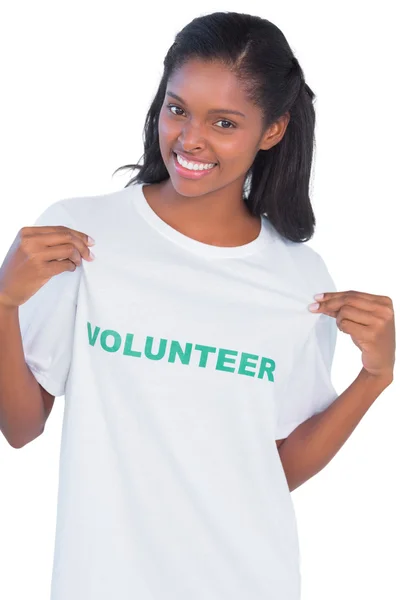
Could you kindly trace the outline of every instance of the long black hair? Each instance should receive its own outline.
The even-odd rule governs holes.
[[[215,12],[194,19],[177,34],[164,59],[164,71],[157,91],[147,114],[143,134],[144,149],[143,164],[125,165],[116,169],[139,169],[138,174],[129,181],[125,187],[135,183],[158,183],[170,177],[159,147],[158,121],[165,95],[168,81],[172,74],[190,59],[198,59],[210,62],[221,62],[235,74],[243,85],[249,100],[261,109],[263,120],[263,132],[283,115],[289,112],[290,120],[281,141],[268,150],[259,150],[246,176],[243,191],[243,199],[252,214],[258,216],[265,214],[273,226],[284,237],[295,242],[307,242],[314,235],[315,219],[309,196],[310,177],[315,141],[315,113],[313,102],[315,95],[305,82],[302,70],[281,30],[271,22],[258,16],[233,12]]]

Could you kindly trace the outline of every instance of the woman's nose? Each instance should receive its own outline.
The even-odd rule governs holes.
[[[196,125],[192,123],[187,123],[182,129],[179,139],[182,146],[185,150],[190,150],[188,149],[198,147],[200,148],[204,146],[204,137],[201,126]]]

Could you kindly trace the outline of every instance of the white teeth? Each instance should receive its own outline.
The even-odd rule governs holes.
[[[208,164],[201,163],[189,162],[184,159],[178,154],[177,155],[177,160],[179,164],[186,168],[190,170],[199,170],[210,169],[216,166],[212,163]]]

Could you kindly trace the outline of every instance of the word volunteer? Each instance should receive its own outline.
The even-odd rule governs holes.
[[[100,330],[98,326],[93,327],[91,323],[87,321],[88,339],[91,346],[99,345],[104,351],[113,353],[118,352],[123,348],[122,355],[139,358],[143,357],[149,360],[166,360],[170,363],[175,363],[178,358],[183,365],[195,364],[199,368],[209,368],[208,359],[210,354],[216,354],[215,370],[264,379],[265,374],[270,382],[274,382],[275,361],[270,358],[249,353],[223,348],[218,348],[201,344],[186,343],[184,349],[179,341],[160,338],[158,352],[153,353],[154,337],[147,335],[143,352],[132,348],[134,337],[134,333],[126,333],[124,341],[122,335],[116,331],[111,329]]]

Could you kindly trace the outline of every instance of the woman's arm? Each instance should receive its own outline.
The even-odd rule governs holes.
[[[40,435],[43,429],[46,418],[41,387],[26,363],[24,354],[19,321],[19,308],[5,308],[2,304],[0,298],[0,430],[10,445],[15,448],[20,448]]]
[[[336,454],[349,437],[375,400],[394,381],[371,375],[363,367],[354,382],[325,410],[315,415],[296,428],[284,441],[278,449],[290,491],[294,490],[324,468]]]

